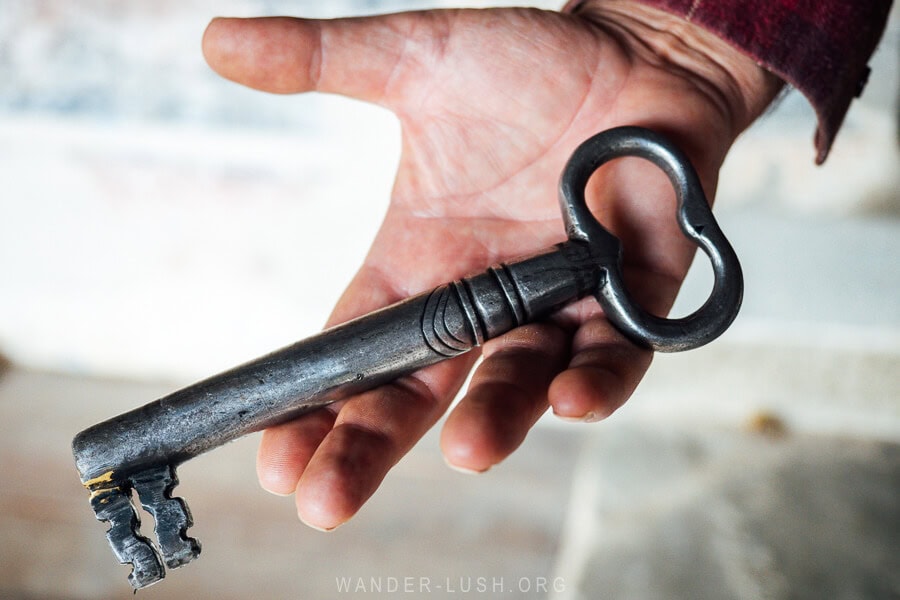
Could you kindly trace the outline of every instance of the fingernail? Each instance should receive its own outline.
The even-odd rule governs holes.
[[[337,529],[341,525],[339,524],[330,528],[326,528],[320,527],[308,522],[298,515],[300,521],[305,525],[315,530],[320,532],[327,533],[331,532]]]
[[[292,495],[293,491],[286,493],[282,493],[271,489],[264,485],[262,481],[258,480],[259,485],[261,489],[270,494],[275,496],[282,497],[287,497]]]
[[[598,415],[593,411],[589,411],[583,415],[578,417],[563,415],[558,414],[554,412],[555,416],[560,419],[567,422],[580,423],[587,423],[596,422],[600,420]]]
[[[477,475],[482,473],[486,471],[487,469],[481,471],[453,464],[445,456],[444,461],[447,466],[454,471],[468,475]]]

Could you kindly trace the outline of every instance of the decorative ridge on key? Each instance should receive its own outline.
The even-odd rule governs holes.
[[[106,537],[120,562],[134,567],[128,579],[136,590],[163,579],[166,567],[180,567],[200,555],[200,543],[186,535],[193,522],[186,502],[171,495],[177,483],[176,465],[239,437],[294,418],[460,354],[524,324],[548,316],[566,304],[593,294],[608,320],[637,345],[660,351],[680,351],[706,344],[724,332],[738,313],[742,294],[742,276],[737,257],[716,224],[697,177],[686,157],[665,139],[645,129],[630,127],[601,132],[578,147],[567,164],[560,182],[560,204],[568,240],[529,257],[491,267],[480,274],[458,280],[335,327],[84,430],[72,440],[76,466],[97,518],[110,524]],[[584,194],[588,179],[605,162],[625,155],[648,159],[666,173],[679,201],[675,216],[686,237],[697,243],[710,259],[715,279],[712,293],[704,305],[690,316],[672,320],[649,314],[630,297],[621,274],[622,245],[590,212]],[[130,496],[134,489],[143,508],[155,517],[156,544],[140,533],[140,517]]]
[[[496,282],[504,297],[514,319],[514,327],[518,327],[526,323],[528,320],[521,294],[515,285],[510,273],[508,265],[502,263],[487,270]]]
[[[485,341],[487,336],[485,324],[475,307],[476,298],[475,293],[472,289],[471,284],[468,280],[464,279],[450,284],[453,291],[465,317],[469,332],[474,337],[475,345],[481,346]]]
[[[452,357],[465,352],[504,332],[522,325],[528,321],[528,312],[521,293],[516,284],[514,274],[507,264],[500,264],[477,276],[462,279],[440,286],[432,291],[425,305],[421,320],[423,338],[431,349],[444,356]],[[566,263],[565,270],[572,273],[574,265]]]
[[[474,344],[461,339],[450,332],[447,322],[447,307],[449,298],[451,294],[451,289],[449,285],[443,285],[432,291],[424,307],[421,322],[422,335],[425,341],[434,352],[449,358],[463,353],[469,350]]]

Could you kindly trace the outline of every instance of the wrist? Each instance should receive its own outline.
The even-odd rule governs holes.
[[[735,137],[763,113],[783,87],[783,81],[759,65],[751,58],[716,35],[683,17],[644,4],[635,0],[574,0],[569,2],[563,10],[577,15],[616,36],[633,51],[641,55],[645,59],[659,62],[681,71],[704,88],[728,119]]]

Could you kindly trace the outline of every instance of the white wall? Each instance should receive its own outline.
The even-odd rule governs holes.
[[[0,309],[0,352],[18,363],[35,368],[131,376],[187,379],[206,375],[315,332],[361,260],[386,204],[399,145],[395,120],[382,110],[331,96],[276,97],[246,90],[217,78],[205,66],[198,47],[207,20],[216,15],[294,14],[324,16],[459,3],[447,2],[192,1],[74,2],[57,1],[7,1],[0,5]],[[792,97],[740,142],[724,171],[719,206],[723,214],[764,210],[801,219],[848,217],[895,222],[900,211],[896,134],[897,22],[895,18],[864,101],[856,105],[826,168],[812,168],[812,117],[801,98]]]

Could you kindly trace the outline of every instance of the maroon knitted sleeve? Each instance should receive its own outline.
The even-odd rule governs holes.
[[[884,30],[892,0],[636,0],[642,3],[678,15],[711,31],[796,88],[808,98],[817,113],[818,123],[815,139],[818,164],[824,161],[853,98],[860,95],[869,73],[867,64]],[[565,8],[570,11],[590,0],[573,0]]]

